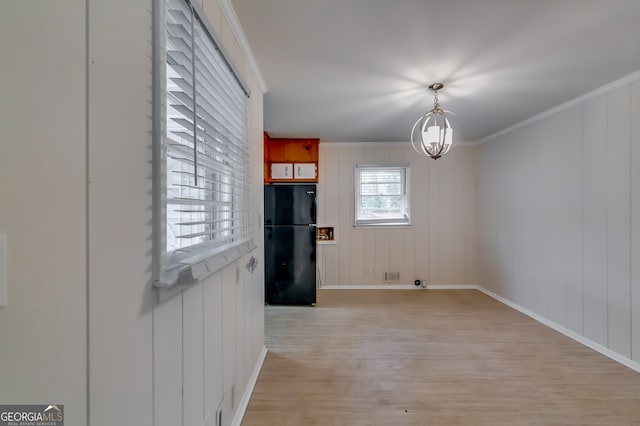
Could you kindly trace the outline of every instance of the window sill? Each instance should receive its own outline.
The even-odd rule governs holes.
[[[216,254],[210,256],[202,255],[182,262],[184,266],[174,269],[170,275],[161,280],[157,280],[153,283],[156,290],[156,296],[158,303],[165,301],[178,294],[195,284],[220,271],[257,247],[255,243],[251,240]]]
[[[411,228],[413,224],[409,223],[381,223],[379,224],[354,224],[353,228],[407,228]]]

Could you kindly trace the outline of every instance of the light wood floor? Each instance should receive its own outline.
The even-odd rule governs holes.
[[[619,364],[474,290],[407,290],[319,290],[317,307],[266,307],[266,345],[269,351],[243,420],[243,425],[476,425],[640,425],[640,374]]]

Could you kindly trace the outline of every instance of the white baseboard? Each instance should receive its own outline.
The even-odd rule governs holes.
[[[438,290],[448,289],[449,290],[472,289],[478,289],[478,285],[466,284],[428,284],[426,287],[416,286],[412,284],[383,284],[379,285],[333,285],[320,287],[320,290],[374,290],[378,289],[389,290],[389,289],[396,290],[423,290],[427,289]]]
[[[383,284],[379,285],[331,285],[323,286],[318,289],[323,290],[371,290],[382,289],[387,290],[391,289],[404,290],[423,289],[419,286],[416,286],[412,284]]]
[[[640,363],[630,359],[607,348],[571,330],[525,308],[482,287],[478,286],[477,289],[483,293],[508,306],[551,328],[584,345],[629,368],[640,373]]]
[[[439,290],[477,290],[479,286],[472,284],[427,284],[426,289]]]
[[[246,388],[235,415],[231,423],[232,426],[240,426],[249,402],[263,364],[268,351],[264,345],[261,352],[255,365],[248,384],[247,388]]]

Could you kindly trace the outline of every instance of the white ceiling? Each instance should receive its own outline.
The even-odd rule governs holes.
[[[640,0],[249,0],[231,0],[268,87],[264,100],[264,128],[276,137],[317,137],[326,142],[408,141],[411,127],[420,115],[433,106],[433,96],[426,86],[437,81],[446,83],[440,95],[442,106],[456,114],[454,126],[461,130],[461,140],[476,141],[640,69]]]

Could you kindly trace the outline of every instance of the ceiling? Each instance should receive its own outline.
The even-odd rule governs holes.
[[[454,128],[460,130],[462,141],[479,141],[501,130],[640,69],[640,1],[636,0],[393,0],[231,0],[268,88],[264,98],[264,128],[274,137],[318,137],[324,142],[359,142],[408,141],[412,124],[433,105],[433,97],[427,86],[435,81],[446,85],[440,93],[441,106],[455,113]]]

